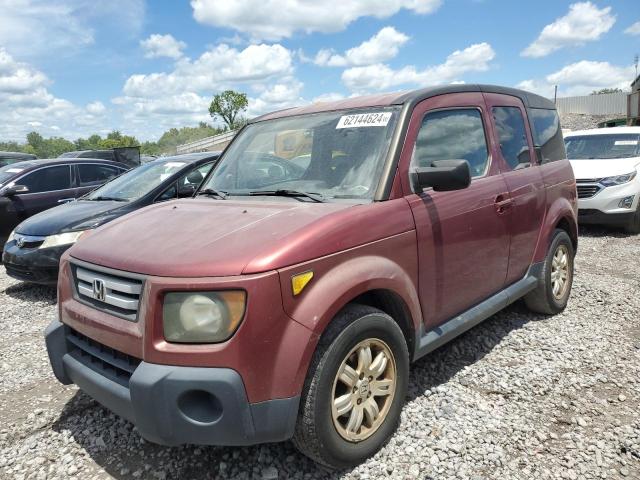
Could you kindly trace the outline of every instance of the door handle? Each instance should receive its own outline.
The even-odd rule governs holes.
[[[503,214],[507,212],[513,204],[513,199],[506,193],[504,194],[500,194],[496,196],[494,204],[498,214]]]
[[[56,202],[60,204],[64,203],[67,203],[75,200],[75,198],[73,197],[69,198],[60,199]]]

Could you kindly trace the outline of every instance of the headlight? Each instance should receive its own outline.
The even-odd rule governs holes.
[[[85,233],[85,229],[80,231],[68,232],[60,234],[45,237],[43,244],[38,248],[47,248],[70,244],[75,243],[82,234]]]
[[[231,337],[243,319],[246,301],[246,292],[239,290],[228,291],[208,292],[173,292],[165,294],[163,308],[163,320],[164,336],[167,341],[181,343],[214,343],[224,341]]]
[[[16,229],[12,230],[8,237],[6,241],[6,243],[8,243],[15,239],[15,230]]]
[[[606,187],[611,186],[620,185],[629,182],[635,178],[637,172],[635,171],[630,173],[622,175],[615,176],[603,178],[600,183]]]

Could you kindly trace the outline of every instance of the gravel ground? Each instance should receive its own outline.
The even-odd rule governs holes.
[[[519,302],[414,365],[400,429],[378,455],[353,470],[333,473],[320,468],[296,452],[290,443],[243,448],[185,447],[170,449],[146,443],[129,423],[114,416],[75,388],[58,385],[50,372],[41,333],[55,312],[55,291],[26,285],[0,274],[0,322],[4,333],[0,342],[0,478],[146,478],[150,479],[193,478],[321,478],[522,479],[573,478],[640,479],[640,258],[640,236],[628,237],[616,231],[582,230],[573,294],[566,312],[553,318],[530,314]]]

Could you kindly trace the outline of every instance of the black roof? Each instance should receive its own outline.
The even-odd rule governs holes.
[[[61,164],[84,163],[106,163],[128,168],[127,166],[120,163],[109,160],[88,158],[50,158],[48,159],[44,159],[28,160],[22,161],[15,165],[15,168],[20,168],[24,170],[42,166]]]
[[[165,157],[160,157],[148,163],[161,162],[173,161],[190,162],[194,162],[205,159],[215,159],[219,157],[221,153],[220,151],[210,151],[206,152],[197,152],[177,155]]]
[[[453,93],[477,92],[495,93],[519,97],[527,108],[555,109],[555,105],[551,100],[533,93],[518,89],[493,85],[469,84],[451,84],[401,92],[385,93],[348,98],[329,102],[321,102],[282,110],[266,114],[251,120],[251,123],[277,118],[306,114],[341,110],[409,104],[414,105],[425,99],[441,95]]]
[[[514,88],[493,85],[473,84],[457,84],[438,87],[431,87],[423,89],[411,91],[399,96],[394,103],[396,104],[413,103],[418,102],[431,97],[450,93],[473,92],[493,93],[514,96],[520,98],[526,107],[532,108],[555,109],[555,104],[550,100],[537,94]]]
[[[34,159],[38,158],[35,155],[21,152],[0,151],[0,159],[5,158],[10,158],[12,159],[17,158]]]

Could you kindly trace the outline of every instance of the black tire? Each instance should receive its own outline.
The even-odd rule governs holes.
[[[524,298],[525,303],[529,309],[535,312],[551,315],[562,312],[566,307],[570,294],[572,285],[574,264],[575,251],[571,239],[565,230],[555,229],[536,289],[527,294]],[[553,289],[551,277],[553,258],[557,251],[560,247],[564,247],[568,253],[568,284],[562,296],[558,299],[553,293]]]
[[[311,363],[304,386],[293,441],[299,451],[313,460],[328,467],[338,469],[352,467],[360,463],[377,452],[391,436],[397,427],[406,396],[409,366],[409,356],[405,339],[399,326],[392,318],[380,310],[367,306],[351,304],[344,308],[336,317],[321,338]],[[371,338],[382,340],[389,348],[395,360],[396,374],[396,389],[386,416],[375,432],[365,439],[356,443],[348,441],[339,434],[334,424],[331,410],[334,380],[343,361],[358,343]]]
[[[624,229],[630,234],[640,234],[640,204],[639,204],[634,215],[632,219],[627,225]]]

